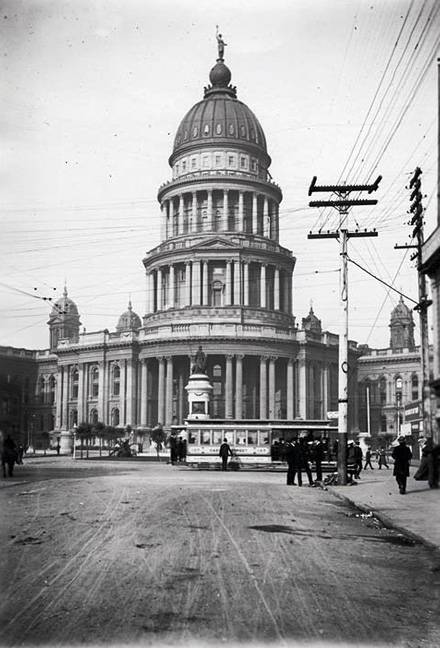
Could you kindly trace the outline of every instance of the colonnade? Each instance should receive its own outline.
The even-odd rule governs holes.
[[[226,306],[233,305],[254,306],[292,313],[292,270],[281,269],[276,265],[244,260],[231,260],[221,261],[195,260],[161,266],[146,273],[147,312],[151,313],[165,309],[195,305]]]
[[[187,192],[164,199],[161,204],[161,239],[164,240],[172,237],[194,232],[231,231],[259,234],[277,241],[279,237],[279,204],[272,198],[262,193],[227,188],[215,189],[210,188],[206,190]]]

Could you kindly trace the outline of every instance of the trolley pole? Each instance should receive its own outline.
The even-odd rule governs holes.
[[[412,191],[410,198],[411,202],[409,212],[412,216],[408,224],[414,226],[411,238],[416,239],[416,244],[394,245],[394,249],[404,249],[413,248],[417,251],[409,258],[417,261],[418,281],[418,304],[413,308],[419,312],[420,336],[420,351],[422,382],[422,415],[423,435],[427,438],[432,438],[431,395],[430,380],[429,336],[428,329],[428,307],[433,303],[428,298],[426,287],[426,278],[421,269],[422,259],[422,250],[424,242],[424,224],[423,217],[424,211],[422,203],[421,184],[420,177],[423,171],[417,166],[409,183],[409,187]]]
[[[338,455],[337,459],[338,477],[338,484],[347,485],[347,458],[349,385],[348,380],[349,365],[348,356],[348,335],[349,313],[348,290],[348,239],[354,237],[369,237],[378,235],[376,231],[359,230],[349,231],[348,226],[348,212],[350,207],[364,205],[376,205],[378,200],[370,199],[349,199],[350,193],[366,191],[370,193],[377,190],[382,177],[378,177],[372,185],[339,185],[319,186],[315,185],[318,177],[314,176],[310,185],[308,195],[317,192],[329,192],[337,195],[337,200],[315,201],[308,202],[310,207],[333,207],[338,210],[340,217],[338,230],[334,231],[321,232],[314,234],[310,231],[308,239],[334,238],[339,240],[340,248],[340,291],[341,315],[341,328],[339,337],[338,404]]]

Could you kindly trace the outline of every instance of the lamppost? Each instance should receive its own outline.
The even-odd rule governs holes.
[[[73,459],[76,459],[76,437],[77,425],[75,422],[73,425]]]

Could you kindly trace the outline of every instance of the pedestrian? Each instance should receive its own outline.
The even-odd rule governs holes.
[[[363,454],[362,450],[360,446],[360,442],[356,440],[354,447],[355,458],[356,462],[356,466],[355,477],[360,480],[360,474],[362,470],[363,462]]]
[[[175,465],[177,461],[178,456],[177,451],[177,439],[175,434],[171,434],[169,438],[170,458],[171,465]]]
[[[61,447],[59,441],[57,441],[56,450],[57,456],[61,455],[60,454],[60,449]]]
[[[228,459],[229,456],[233,456],[232,450],[231,449],[226,438],[224,438],[224,440],[220,447],[219,452],[219,456],[221,457],[222,461],[222,471],[227,471],[227,467]]]
[[[23,460],[24,448],[22,444],[19,444],[17,450],[17,461],[16,463],[20,465],[23,465]]]
[[[434,445],[431,438],[426,438],[421,450],[421,459],[419,467],[414,476],[414,480],[427,480],[430,488],[439,488],[439,476],[440,444]]]
[[[372,455],[370,447],[368,447],[366,451],[365,457],[366,461],[365,460],[364,470],[366,470],[368,466],[369,468],[370,466],[371,470],[374,470],[373,465],[372,467],[371,461]]]
[[[381,447],[378,452],[378,467],[379,471],[384,465],[388,471],[389,467],[387,463],[386,452],[385,448]]]
[[[302,469],[304,462],[303,454],[301,445],[298,439],[294,439],[286,444],[286,460],[288,464],[287,481],[287,485],[295,485],[295,478],[297,475],[297,483],[300,488],[302,485]]]
[[[403,436],[398,439],[399,445],[393,449],[392,456],[394,460],[394,469],[393,474],[395,477],[399,487],[399,491],[401,494],[405,494],[406,490],[407,477],[409,476],[409,467],[412,456],[412,452],[406,444],[406,440]]]
[[[356,474],[357,470],[357,460],[355,448],[353,440],[348,442],[346,462],[347,466],[347,475],[349,483],[353,483],[355,479],[353,479]]]
[[[301,438],[300,443],[301,448],[302,452],[302,463],[301,467],[306,473],[310,487],[313,485],[313,478],[311,468],[311,452],[309,443],[306,438]]]
[[[177,443],[177,457],[178,461],[182,463],[186,461],[186,440],[181,437],[183,436],[179,436]]]
[[[18,455],[17,451],[17,447],[15,442],[8,433],[2,443],[1,454],[1,458],[3,473],[3,477],[6,477],[6,465],[8,468],[8,476],[13,478],[13,473],[14,465],[17,460]]]

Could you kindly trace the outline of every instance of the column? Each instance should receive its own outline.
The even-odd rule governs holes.
[[[233,418],[233,389],[232,366],[232,362],[233,356],[227,354],[226,359],[226,394],[225,409],[225,418],[229,419]]]
[[[156,273],[157,279],[156,293],[157,295],[157,311],[161,311],[163,307],[162,288],[162,269],[158,268]]]
[[[263,308],[267,307],[266,306],[266,268],[265,264],[261,264],[260,271],[260,306]]]
[[[329,410],[329,367],[326,362],[322,367],[322,399],[323,407],[322,418],[327,420],[327,413]]]
[[[192,228],[188,227],[188,231],[190,232],[194,232],[198,231],[197,214],[197,193],[193,191],[192,198]]]
[[[201,271],[201,261],[193,261],[192,268],[192,305],[200,305]]]
[[[165,419],[165,427],[169,429],[172,423],[173,409],[173,357],[167,357],[166,360],[167,364],[166,373],[166,396]]]
[[[298,360],[298,408],[297,413],[299,417],[305,420],[307,419],[307,377],[305,356],[305,352],[301,350]]]
[[[62,421],[62,394],[63,366],[57,368],[57,375],[56,398],[56,419],[55,426],[58,431],[61,427]]]
[[[240,272],[240,261],[234,261],[234,292],[233,303],[237,305],[241,304],[240,285],[241,281]]]
[[[207,207],[208,227],[208,231],[212,231],[213,229],[213,194],[212,190],[208,190],[207,193]]]
[[[158,423],[164,425],[165,421],[165,358],[161,356],[158,360]]]
[[[140,414],[140,423],[144,428],[147,424],[147,397],[148,393],[147,386],[147,359],[141,360],[141,384],[140,397],[141,401]]]
[[[294,417],[294,382],[293,361],[290,357],[287,364],[287,374],[286,397],[287,420],[292,420]]]
[[[179,203],[178,224],[178,230],[177,234],[181,236],[184,232],[184,198],[183,194],[179,194]]]
[[[135,381],[133,360],[130,357],[127,361],[127,386],[126,391],[127,395],[126,402],[126,425],[135,426],[136,424],[136,417],[134,409]]]
[[[126,422],[126,404],[125,400],[126,388],[126,363],[125,359],[120,361],[120,383],[119,406],[119,426],[125,426]]]
[[[267,419],[267,359],[265,356],[261,356],[260,359],[260,419]]]
[[[209,283],[208,270],[208,262],[203,262],[203,277],[202,284],[203,288],[202,295],[203,295],[202,300],[203,305],[208,305],[208,287]]]
[[[270,235],[269,224],[269,212],[268,197],[264,195],[263,217],[263,234],[266,238]]]
[[[253,192],[252,213],[252,232],[254,235],[258,233],[258,208],[257,193]]]
[[[222,225],[221,230],[226,231],[229,229],[228,226],[229,215],[228,194],[228,190],[224,188],[223,193],[223,214]]]
[[[69,429],[68,414],[68,404],[70,384],[70,368],[67,366],[63,366],[63,383],[62,406],[62,429]]]
[[[239,191],[238,213],[238,231],[243,232],[244,230],[244,193],[243,191]]]
[[[276,267],[274,273],[274,310],[279,310],[280,308],[280,276],[279,269],[280,268]]]
[[[245,306],[249,306],[249,264],[246,260],[244,263],[243,269],[244,273],[243,290],[243,302]]]
[[[78,394],[77,407],[78,425],[86,420],[84,409],[84,402],[86,395],[84,392],[85,390],[85,385],[87,382],[85,379],[85,370],[84,363],[78,363]]]
[[[172,263],[169,267],[169,275],[168,298],[168,305],[170,308],[174,308],[175,304],[175,273],[174,266]]]
[[[161,241],[165,240],[166,236],[166,206],[164,201],[161,205],[161,210],[160,231],[160,239]]]
[[[274,420],[275,416],[275,365],[276,357],[270,357],[269,362],[269,418]]]
[[[103,360],[98,363],[99,376],[98,391],[98,419],[100,422],[104,422],[104,413],[105,391],[105,364]]]
[[[235,413],[235,419],[242,419],[242,412],[243,390],[242,366],[244,355],[236,355],[236,387],[235,394],[236,392]]]
[[[188,305],[188,307],[191,303],[191,267],[190,262],[186,262],[185,265],[185,300],[184,305]]]
[[[226,283],[225,292],[225,304],[227,305],[231,305],[231,261],[227,261],[226,264],[226,275],[225,279]]]

